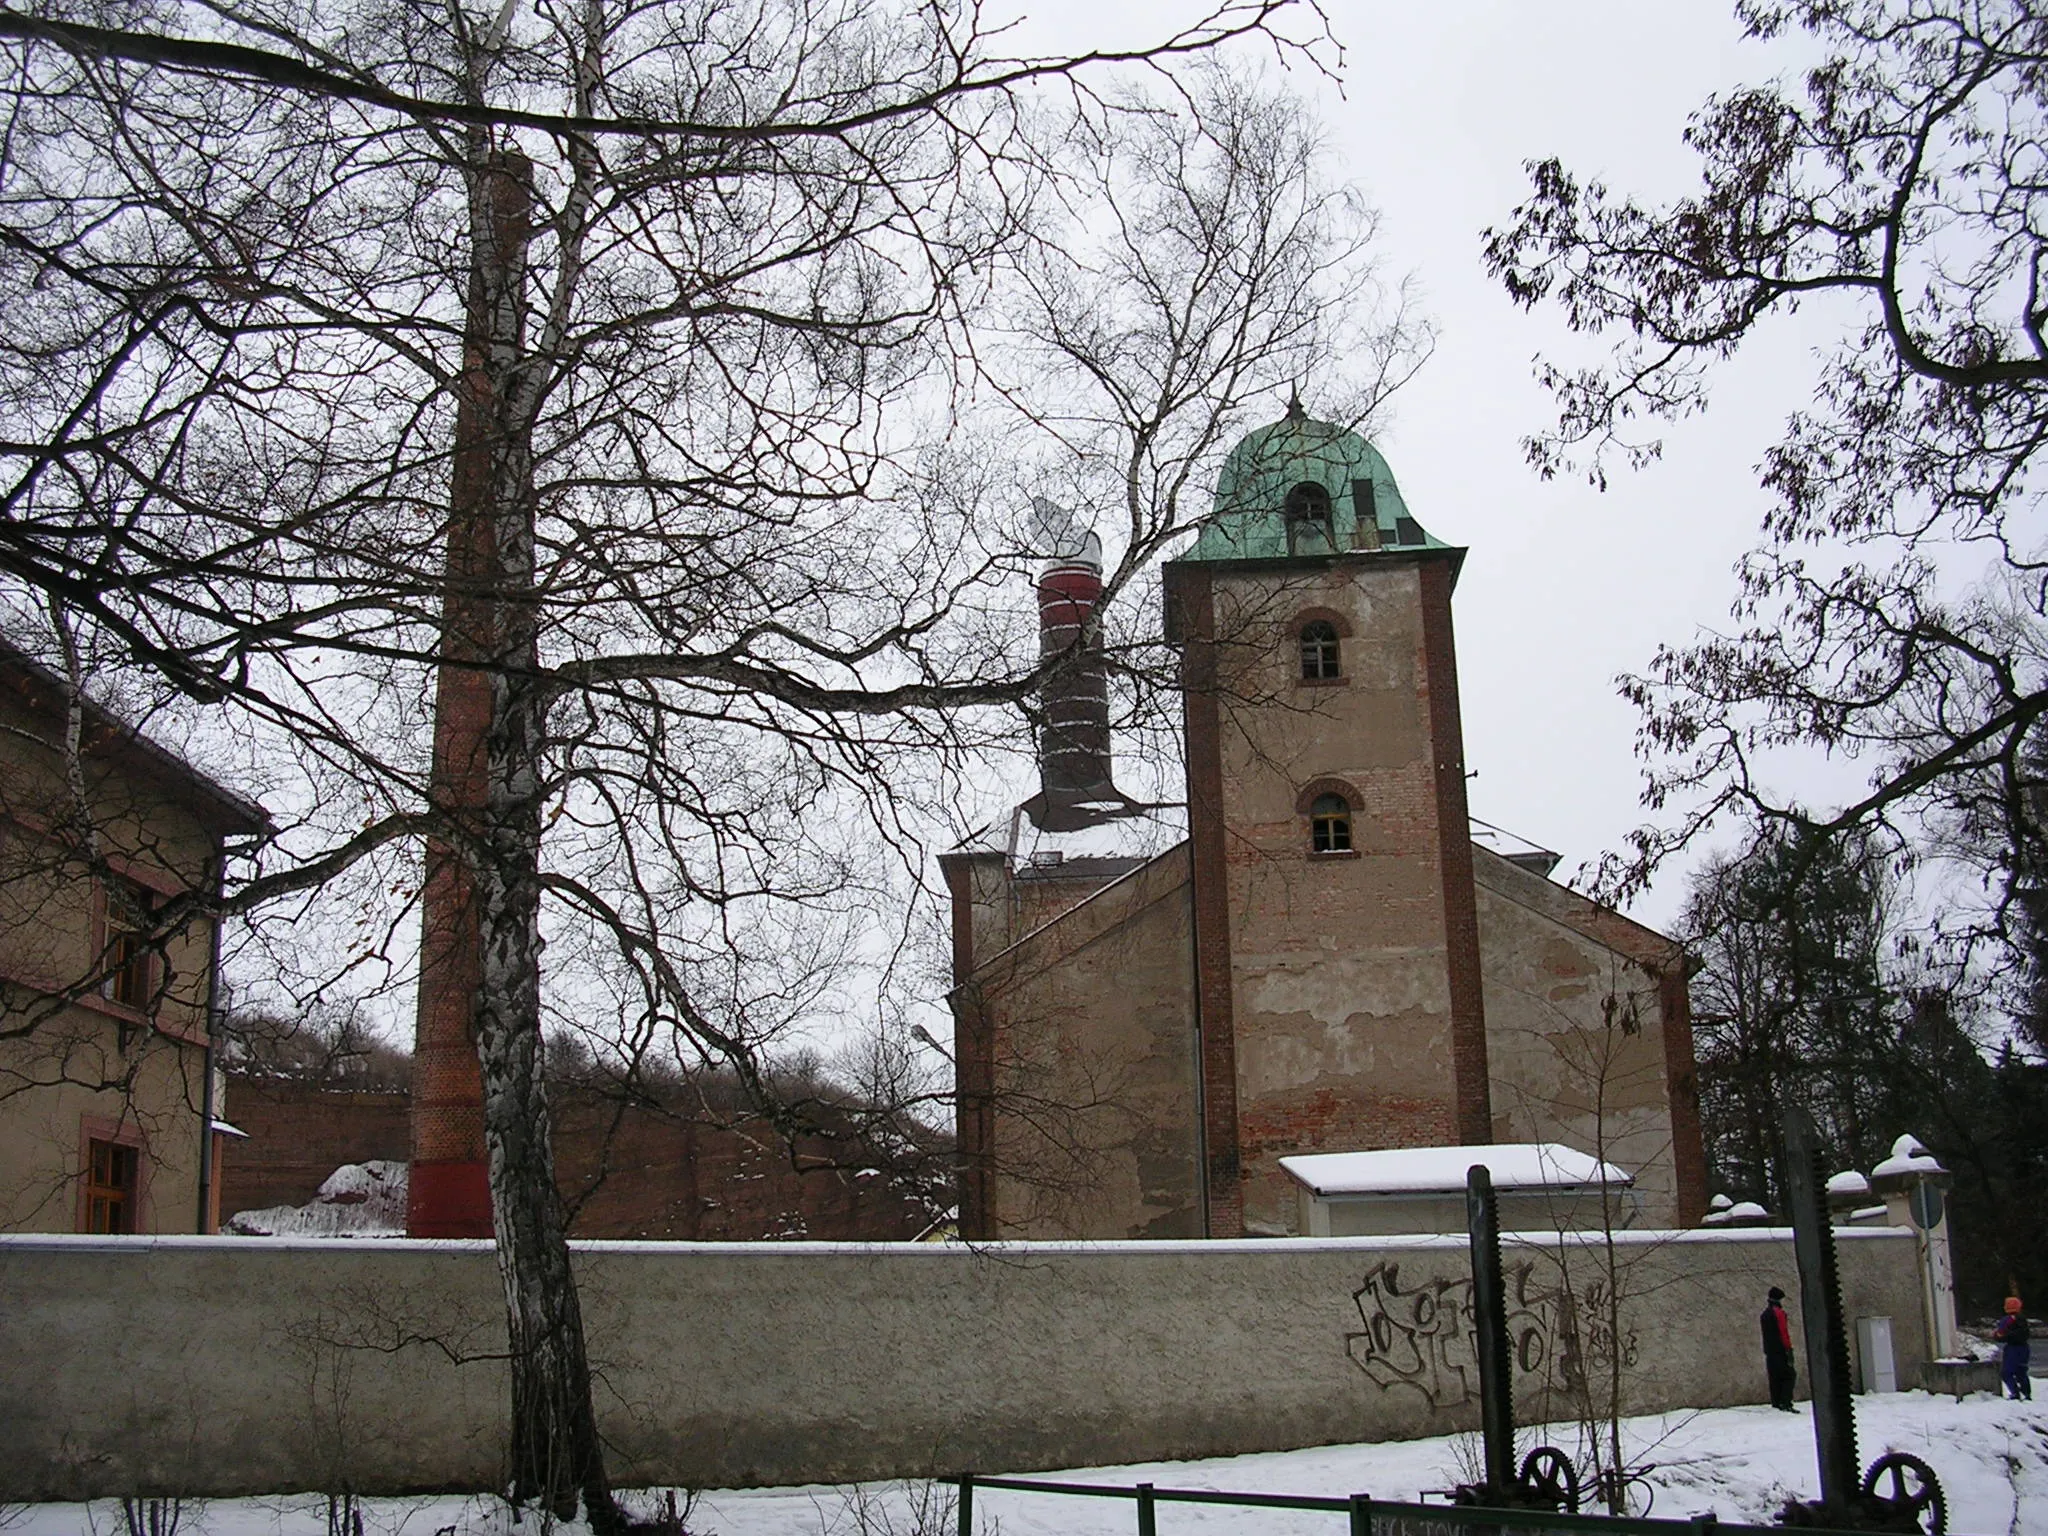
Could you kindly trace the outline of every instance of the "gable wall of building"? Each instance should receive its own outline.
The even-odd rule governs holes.
[[[955,1007],[973,1012],[976,1025],[957,1031],[956,1040],[981,1040],[990,1090],[987,1211],[972,1236],[1116,1238],[1200,1236],[1190,884],[1184,844],[1089,898],[979,965]],[[963,1084],[973,1075],[972,1063],[962,1058]]]
[[[1683,986],[1684,955],[1675,944],[1485,850],[1477,850],[1478,906],[1486,999],[1494,1138],[1498,1141],[1557,1141],[1611,1161],[1635,1175],[1642,1221],[1657,1226],[1690,1225],[1701,1213],[1684,1171],[1697,1150],[1696,1120],[1689,1149],[1686,1118],[1673,1110],[1689,1087],[1690,1062],[1674,1063],[1664,1017],[1668,978]]]

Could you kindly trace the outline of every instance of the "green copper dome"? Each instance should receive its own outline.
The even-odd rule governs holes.
[[[1378,550],[1448,548],[1413,521],[1385,459],[1361,435],[1346,428],[1307,417],[1296,401],[1282,420],[1251,432],[1230,452],[1218,480],[1214,509],[1182,560],[1254,559]]]

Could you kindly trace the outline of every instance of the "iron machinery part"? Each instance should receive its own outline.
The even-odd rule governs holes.
[[[1866,1470],[1861,1485],[1862,1497],[1888,1505],[1887,1516],[1901,1520],[1901,1528],[1919,1531],[1926,1536],[1943,1536],[1947,1528],[1945,1499],[1934,1471],[1922,1458],[1894,1450],[1878,1457]],[[1911,1520],[1911,1526],[1902,1524],[1905,1517]]]
[[[1528,1453],[1521,1463],[1516,1483],[1517,1502],[1533,1505],[1539,1504],[1568,1513],[1576,1513],[1580,1506],[1580,1483],[1572,1460],[1560,1450],[1551,1446],[1540,1446]]]
[[[1825,1178],[1820,1137],[1811,1116],[1798,1105],[1784,1109],[1786,1193],[1794,1234],[1794,1245],[1818,1467],[1820,1503],[1843,1513],[1857,1505],[1857,1455],[1853,1391],[1836,1251],[1824,1194]]]
[[[1631,1518],[1648,1518],[1654,1506],[1656,1490],[1649,1474],[1657,1470],[1657,1464],[1647,1463],[1636,1467],[1608,1467],[1597,1472],[1590,1490],[1582,1491],[1582,1499],[1588,1498],[1597,1506],[1606,1506],[1612,1512],[1618,1503],[1620,1515]]]
[[[1508,1335],[1497,1199],[1486,1164],[1472,1164],[1467,1171],[1468,1236],[1473,1285],[1473,1343],[1479,1378],[1485,1483],[1498,1496],[1506,1496],[1518,1484],[1515,1476],[1512,1368],[1512,1355]]]

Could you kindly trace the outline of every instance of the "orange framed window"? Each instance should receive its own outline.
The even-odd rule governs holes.
[[[88,1142],[86,1206],[86,1231],[93,1233],[133,1233],[136,1229],[139,1198],[139,1149],[131,1145],[95,1138]]]

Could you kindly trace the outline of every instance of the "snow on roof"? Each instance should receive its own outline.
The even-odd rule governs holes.
[[[215,1118],[210,1121],[210,1129],[215,1133],[246,1139],[250,1138],[249,1134],[223,1119]]]
[[[1867,1195],[1870,1190],[1869,1182],[1863,1175],[1853,1170],[1848,1170],[1835,1175],[1826,1182],[1826,1193],[1831,1196]]]
[[[1469,829],[1472,842],[1545,879],[1561,860],[1561,855],[1540,845],[1525,837],[1474,816],[1469,816]]]
[[[1056,874],[1060,863],[1113,858],[1151,859],[1186,836],[1185,811],[1177,806],[1154,806],[1089,827],[1068,831],[1046,831],[1035,826],[1028,817],[1017,817],[1010,850],[1017,869]]]
[[[223,1224],[223,1232],[239,1236],[403,1236],[405,1232],[409,1165],[403,1162],[374,1160],[359,1164],[344,1164],[323,1182],[314,1201],[299,1207],[274,1207],[238,1212]]]
[[[1917,1138],[1909,1134],[1900,1136],[1894,1143],[1891,1156],[1879,1163],[1872,1171],[1871,1177],[1878,1178],[1919,1173],[1942,1173],[1946,1171],[1939,1161],[1929,1154]]]
[[[1496,1190],[1572,1188],[1602,1184],[1628,1186],[1633,1176],[1615,1166],[1558,1143],[1519,1143],[1384,1150],[1292,1156],[1278,1160],[1288,1173],[1318,1196],[1452,1193],[1465,1189],[1467,1170],[1474,1164],[1486,1165]]]

